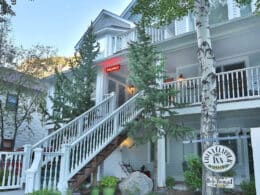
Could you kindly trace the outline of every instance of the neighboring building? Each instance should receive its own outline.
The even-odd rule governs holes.
[[[218,4],[213,8],[210,16],[212,44],[216,60],[218,103],[218,127],[221,137],[238,136],[235,140],[220,141],[220,143],[228,146],[235,152],[237,159],[234,169],[236,173],[235,181],[237,185],[243,180],[249,179],[253,175],[252,150],[249,139],[239,139],[241,135],[249,135],[250,128],[260,126],[259,116],[260,112],[260,18],[251,14],[255,10],[254,3],[239,8],[233,0],[228,0],[226,5]],[[179,112],[176,117],[178,122],[195,129],[199,137],[200,121],[200,68],[196,54],[197,49],[196,34],[194,30],[194,20],[191,14],[178,21],[173,21],[171,25],[159,29],[147,28],[147,32],[151,37],[152,41],[161,52],[165,59],[167,75],[172,82],[164,83],[163,88],[178,86],[179,93],[173,100],[188,105],[175,111]],[[101,46],[101,53],[96,63],[99,69],[96,86],[96,100],[99,101],[103,95],[114,90],[118,95],[118,105],[123,103],[132,95],[127,93],[128,81],[127,52],[128,42],[136,40],[136,30],[133,23],[139,18],[130,14],[135,2],[133,0],[120,16],[114,14],[103,9],[94,22],[94,26],[98,41]],[[153,164],[153,148],[151,143],[140,146],[135,145],[130,148],[119,148],[106,159],[100,169],[100,175],[114,175],[120,177],[125,176],[119,165],[121,161],[129,163],[137,170],[144,164],[151,172]],[[187,154],[200,154],[200,144],[183,144],[182,140],[167,137],[160,153],[165,153],[166,159],[159,159],[159,166],[166,167],[166,176],[172,176],[177,180],[183,181],[183,163]],[[164,186],[165,174],[159,175],[161,183],[159,185]],[[174,106],[169,102],[168,107]],[[76,47],[80,46],[80,40]]]
[[[3,142],[3,150],[9,150],[12,144],[14,144],[14,149],[20,148],[27,144],[33,144],[46,136],[47,132],[44,127],[43,118],[42,114],[39,111],[39,107],[36,106],[41,102],[39,101],[44,101],[45,97],[46,90],[43,84],[39,80],[20,72],[11,69],[0,67],[0,99],[2,106],[2,111],[0,116],[3,120],[3,124],[4,134],[3,136],[4,140],[0,140]],[[16,139],[14,139],[15,129],[16,124],[18,127]]]

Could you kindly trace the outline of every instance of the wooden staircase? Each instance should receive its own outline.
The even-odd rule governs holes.
[[[69,180],[69,186],[73,191],[77,191],[81,185],[93,172],[97,170],[97,168],[113,151],[127,138],[127,134],[125,133],[123,133],[119,135],[109,144],[97,155],[87,164],[76,174]]]
[[[111,99],[112,101],[102,104],[93,108],[91,112],[87,111],[84,115],[67,124],[60,130],[49,136],[35,145],[34,153],[35,157],[26,176],[26,185],[25,192],[30,193],[38,189],[46,189],[44,188],[59,190],[64,195],[66,194],[66,189],[70,188],[75,191],[78,190],[82,183],[94,172],[96,172],[98,165],[108,157],[126,138],[126,124],[136,119],[136,118],[143,110],[137,106],[137,100],[143,93],[138,93],[122,105],[115,109],[115,98]],[[97,113],[106,114],[100,119],[96,117]],[[84,127],[90,119],[92,121],[90,126]],[[51,149],[47,151],[42,150],[46,146]],[[54,170],[48,174],[48,170]],[[40,178],[41,174],[44,178]]]

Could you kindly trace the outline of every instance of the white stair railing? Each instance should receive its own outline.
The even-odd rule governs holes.
[[[218,73],[216,74],[217,88],[217,94],[218,102],[225,102],[230,101],[247,99],[254,98],[260,98],[260,66],[255,66],[257,67],[252,67],[241,69],[224,72]],[[171,96],[169,95],[167,99],[162,102],[167,107],[173,107],[177,104],[190,104],[192,105],[201,103],[201,77],[195,77],[193,78],[184,79],[180,81],[175,81],[163,84],[163,89],[167,91],[172,90],[170,89],[174,89],[178,92],[176,94]]]
[[[106,117],[96,123],[93,127],[86,131],[72,143],[63,143],[60,152],[43,152],[43,148],[38,148],[34,149],[38,154],[35,153],[35,158],[30,169],[27,171],[25,192],[30,193],[40,188],[57,189],[63,193],[64,195],[68,187],[68,181],[93,158],[104,148],[118,135],[124,130],[126,124],[135,118],[141,111],[136,104],[136,99],[140,96],[140,92],[133,97],[117,109],[112,112]],[[32,180],[37,182],[33,185],[29,185]],[[39,153],[41,153],[41,157],[39,157]],[[39,184],[40,177],[41,175],[41,180]]]
[[[61,148],[62,144],[71,143],[96,124],[112,112],[115,108],[115,96],[112,92],[109,96],[100,103],[93,107],[89,110],[84,113],[71,121],[67,124],[63,126],[63,127],[52,133],[32,146],[32,148],[39,148],[37,147],[44,148],[45,153],[46,152],[57,152],[61,150]]]
[[[84,135],[80,138],[74,141],[70,146],[70,152],[65,155],[70,155],[70,163],[68,173],[66,174],[67,180],[68,180],[87,164],[94,157],[103,149],[118,135],[125,129],[125,125],[136,117],[141,111],[141,109],[137,107],[136,103],[136,99],[141,95],[137,94],[126,102],[112,113],[106,118],[96,125]]]

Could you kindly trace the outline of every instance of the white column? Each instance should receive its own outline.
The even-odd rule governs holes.
[[[106,73],[103,71],[103,67],[98,67],[98,70],[96,82],[96,104],[102,101],[104,96],[107,92],[108,81]]]
[[[254,172],[255,178],[256,194],[259,195],[260,195],[260,162],[260,141],[259,143],[260,137],[260,127],[256,128],[251,128],[251,139],[253,155],[254,163]]]
[[[252,0],[251,3],[251,7],[253,13],[256,9],[256,5],[255,5],[257,0]]]
[[[66,144],[63,144],[62,147],[62,151],[63,155],[61,159],[60,168],[60,172],[58,186],[57,184],[58,190],[63,194],[61,195],[65,195],[67,190],[68,190],[68,176],[69,172],[70,154],[70,145]],[[72,166],[74,166],[73,164]]]
[[[158,187],[165,187],[166,173],[166,166],[165,149],[165,137],[163,136],[162,138],[158,139],[157,145],[158,149],[157,155],[158,163],[158,170],[157,174],[158,178],[157,179],[157,183]]]
[[[240,17],[240,9],[237,5],[237,4],[235,0],[227,0],[228,12],[228,16],[229,20],[237,17]]]

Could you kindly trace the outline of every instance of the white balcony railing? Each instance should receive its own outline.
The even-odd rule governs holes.
[[[135,28],[126,32],[115,37],[115,42],[113,50],[113,53],[115,53],[123,49],[124,49],[128,48],[128,44],[132,41],[137,41],[137,29]],[[167,29],[168,28],[161,28],[147,27],[146,30],[147,36],[148,34],[151,38],[151,42],[153,43],[157,43],[166,39],[167,37],[168,39],[171,35]]]
[[[238,100],[253,98],[260,98],[260,66],[256,66],[258,67],[253,67],[231,71],[219,73],[217,73],[217,94],[218,102],[224,102]],[[178,93],[174,96],[170,96],[164,101],[164,105],[168,107],[172,107],[178,104],[182,104],[195,105],[201,103],[201,77],[194,77],[196,78],[191,78],[180,81],[175,81],[163,84],[163,89],[168,90],[174,88]]]

